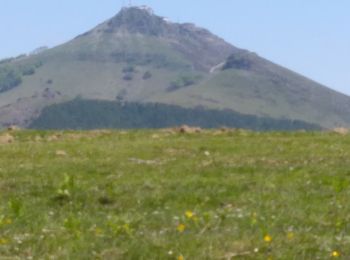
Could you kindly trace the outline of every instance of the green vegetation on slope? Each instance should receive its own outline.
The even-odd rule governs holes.
[[[16,258],[21,259],[177,259],[180,255],[187,259],[229,259],[236,256],[240,259],[330,259],[332,254],[340,254],[342,259],[350,259],[349,223],[350,207],[348,200],[350,193],[350,141],[349,137],[328,133],[255,133],[243,131],[226,132],[210,131],[197,135],[184,135],[162,130],[121,132],[102,131],[88,132],[20,132],[10,133],[14,139],[12,143],[0,145],[0,256],[4,259]]]
[[[187,109],[185,108],[163,104],[151,104],[114,102],[110,101],[88,100],[77,99],[64,103],[52,105],[44,109],[41,114],[29,127],[39,129],[87,129],[110,128],[160,128],[176,126],[184,124],[199,126],[207,128],[212,128],[225,126],[239,128],[246,128],[256,130],[292,130],[303,129],[307,130],[314,129],[321,129],[316,125],[309,124],[301,121],[295,121],[283,119],[275,119],[264,117],[259,117],[237,113],[233,111],[227,110],[222,111],[218,110],[207,110],[200,108]]]
[[[349,97],[323,87],[310,80],[293,74],[280,68],[281,72],[271,73],[273,72],[265,73],[258,71],[259,67],[254,67],[254,70],[238,69],[228,69],[214,73],[209,77],[198,84],[165,94],[161,93],[151,98],[152,102],[170,103],[176,105],[188,107],[201,106],[212,109],[218,109],[227,108],[245,114],[250,114],[275,118],[281,118],[295,119],[317,124],[327,128],[333,128],[336,126],[347,126],[350,121],[350,114],[346,112],[350,107]],[[277,71],[277,66],[272,69]]]
[[[201,81],[200,80],[204,77],[201,74],[197,73],[188,73],[188,72],[185,74],[179,75],[176,79],[170,82],[170,84],[167,89],[168,92],[172,92],[178,90],[182,88],[188,87],[197,83]]]
[[[7,67],[0,67],[0,93],[3,92],[7,91],[19,85],[22,81],[21,74],[15,70],[11,68],[6,66]]]
[[[38,61],[32,64],[28,63],[22,64],[12,64],[12,59],[8,59],[3,62],[4,65],[0,66],[0,93],[10,90],[18,86],[23,82],[23,77],[21,76],[29,76],[34,74],[36,69],[40,67],[42,63]]]
[[[233,69],[239,69],[248,70],[253,66],[255,62],[253,58],[257,59],[256,58],[258,57],[252,55],[251,53],[242,51],[242,52],[230,55],[227,59],[226,62],[223,67],[222,70]]]

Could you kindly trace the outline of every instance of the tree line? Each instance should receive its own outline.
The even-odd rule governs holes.
[[[57,104],[45,108],[37,119],[32,122],[29,128],[40,129],[83,129],[116,128],[130,129],[137,128],[161,128],[177,126],[184,124],[206,128],[216,128],[226,126],[226,127],[241,128],[263,131],[270,130],[296,130],[300,129],[311,130],[321,129],[316,125],[297,120],[279,119],[275,119],[267,117],[259,117],[252,115],[246,115],[235,112],[231,110],[210,110],[202,108],[183,108],[178,106],[155,103],[122,103],[115,101],[104,101],[76,99],[65,103]]]

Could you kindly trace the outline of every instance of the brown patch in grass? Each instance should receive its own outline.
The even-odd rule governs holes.
[[[347,135],[349,133],[349,129],[341,127],[337,128],[332,129],[332,132],[335,133],[342,135]]]
[[[66,152],[62,150],[57,150],[55,154],[56,154],[56,156],[64,157],[68,155],[67,152]]]
[[[9,144],[14,142],[15,140],[15,139],[12,135],[8,133],[3,133],[5,134],[0,135],[0,144]]]
[[[199,127],[192,127],[185,125],[182,126],[178,128],[177,127],[177,132],[181,133],[186,134],[201,133],[202,131],[203,130]]]
[[[53,134],[55,135],[51,135],[47,137],[47,141],[50,142],[56,141],[60,139],[62,136],[62,134]]]

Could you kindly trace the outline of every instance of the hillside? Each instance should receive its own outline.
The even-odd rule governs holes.
[[[44,49],[31,55],[22,55],[16,58],[0,61],[0,126],[15,124],[25,127],[39,117],[43,108],[59,103],[65,103],[78,97],[83,99],[111,101],[115,100],[140,103],[160,103],[189,108],[202,107],[208,109],[225,110],[229,109],[237,113],[277,119],[297,120],[330,128],[337,126],[350,126],[350,98],[327,88],[302,76],[262,58],[251,52],[237,48],[211,33],[207,30],[188,23],[178,24],[156,15],[149,8],[143,7],[124,8],[114,17],[65,44],[49,49]]]
[[[182,256],[186,259],[200,260],[205,259],[316,259],[350,259],[349,221],[350,149],[349,136],[322,132],[312,133],[257,133],[246,131],[205,131],[200,134],[181,134],[170,130],[148,131],[99,131],[87,132],[20,131],[0,133],[0,211],[0,259],[118,259],[178,259]],[[4,142],[11,139],[11,143]]]

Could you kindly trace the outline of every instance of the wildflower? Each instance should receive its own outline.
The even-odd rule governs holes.
[[[191,211],[187,211],[186,210],[185,215],[188,219],[192,219],[194,217],[194,213]]]
[[[292,240],[294,237],[294,233],[292,232],[288,232],[287,235],[288,240]]]
[[[97,235],[98,236],[103,234],[103,230],[99,228],[95,228],[95,235]]]
[[[267,243],[271,243],[272,241],[272,237],[269,235],[265,235],[264,237],[264,241]]]
[[[181,233],[185,231],[185,227],[186,228],[184,224],[179,224],[177,227],[177,231]]]
[[[0,218],[0,225],[8,225],[12,224],[12,219],[8,218]]]
[[[171,249],[169,252],[168,250],[168,255],[173,255],[173,251]]]
[[[4,238],[0,238],[0,245],[4,245],[8,244],[8,240]]]
[[[331,255],[331,256],[335,258],[340,257],[340,253],[337,251],[333,251]]]
[[[184,258],[181,254],[180,256],[178,256],[177,260],[184,260]]]

